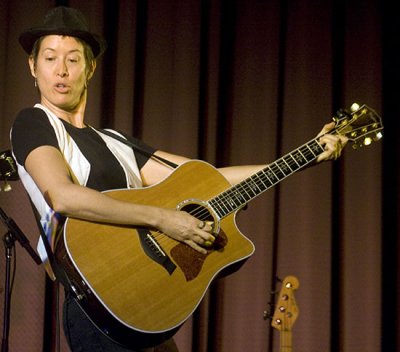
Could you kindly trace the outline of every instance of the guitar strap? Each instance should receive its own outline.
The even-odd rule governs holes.
[[[37,225],[39,229],[41,238],[44,245],[47,256],[48,263],[44,263],[42,264],[51,268],[45,268],[50,279],[53,281],[61,283],[63,285],[66,292],[73,292],[72,285],[68,277],[62,267],[57,263],[49,242],[40,221],[39,213],[33,203],[29,196],[30,201],[34,214]],[[57,283],[56,288],[56,293],[55,324],[55,336],[57,351],[59,351],[60,335],[60,326],[59,303],[59,286]],[[45,328],[44,333],[45,339],[50,333],[54,335],[54,332],[50,332],[48,328],[48,324],[52,325],[52,322],[45,322]],[[46,297],[45,300],[47,303],[48,288],[47,284],[51,280],[46,279],[46,284],[45,293]],[[46,303],[45,312],[46,318],[47,316],[48,306]]]
[[[54,255],[47,237],[44,231],[42,224],[41,225],[39,214],[36,208],[30,198],[28,197],[30,201],[34,214],[37,225],[39,229],[41,238],[44,245],[47,256],[48,263],[43,265],[49,265],[54,274],[54,277],[52,277],[47,268],[46,271],[48,272],[49,276],[52,280],[56,279],[58,281],[64,286],[66,290],[70,290],[71,284],[65,272],[61,266],[57,262]]]
[[[165,164],[173,168],[177,168],[179,166],[171,161],[156,155],[150,153],[139,146],[118,135],[114,133],[109,130],[103,129],[100,130],[98,130],[99,132],[107,135],[129,146],[135,150],[148,157],[154,159],[163,164]]]

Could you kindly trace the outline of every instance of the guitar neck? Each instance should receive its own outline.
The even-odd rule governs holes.
[[[240,208],[259,195],[276,185],[284,179],[305,167],[315,160],[325,150],[316,138],[280,158],[246,179],[213,198],[209,202],[210,205],[221,219]]]
[[[292,343],[292,331],[289,331],[281,330],[280,335],[280,347],[279,351],[282,352],[293,352]]]

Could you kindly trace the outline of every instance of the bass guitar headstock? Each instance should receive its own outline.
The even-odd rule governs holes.
[[[294,295],[294,291],[299,288],[299,280],[294,276],[287,276],[284,280],[281,288],[272,320],[271,325],[278,330],[282,332],[291,332],[294,324],[297,318],[298,318],[299,312]]]

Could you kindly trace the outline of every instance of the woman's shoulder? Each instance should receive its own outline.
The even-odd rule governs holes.
[[[26,121],[26,120],[30,121],[33,119],[42,119],[47,118],[46,114],[42,109],[34,107],[28,107],[22,109],[18,112],[16,116],[15,121]]]
[[[41,109],[33,107],[29,107],[23,109],[18,112],[12,126],[12,130],[23,130],[30,131],[28,130],[46,129],[51,128],[50,122],[45,112]]]
[[[45,112],[38,108],[31,107],[20,110],[15,119],[11,131],[11,141],[16,158],[17,156],[17,161],[22,165],[24,165],[27,155],[34,149],[40,146],[45,145],[58,146],[56,135]]]

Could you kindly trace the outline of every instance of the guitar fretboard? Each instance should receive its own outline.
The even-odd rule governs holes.
[[[208,202],[221,219],[243,206],[256,197],[265,191],[271,188],[287,177],[303,168],[317,158],[325,149],[319,143],[317,139],[314,139],[280,158],[255,174],[246,179],[213,198]]]

